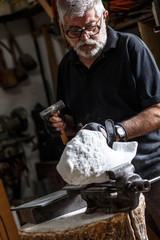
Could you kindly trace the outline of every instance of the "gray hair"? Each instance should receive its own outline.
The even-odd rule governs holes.
[[[80,17],[84,16],[87,11],[93,9],[95,9],[97,16],[98,17],[102,16],[101,15],[105,10],[104,6],[102,2],[102,0],[57,0],[57,9],[59,16],[60,21],[63,25],[64,23],[64,16],[76,17]]]

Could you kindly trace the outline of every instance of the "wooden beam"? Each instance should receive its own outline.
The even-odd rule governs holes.
[[[52,7],[48,4],[46,0],[38,0],[41,5],[44,9],[45,11],[51,19],[52,21],[54,17],[53,15],[53,12]]]

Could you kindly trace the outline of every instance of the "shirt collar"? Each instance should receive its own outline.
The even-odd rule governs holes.
[[[103,53],[103,54],[107,52],[112,48],[116,48],[116,47],[118,40],[118,35],[116,31],[111,28],[112,27],[107,26],[107,40],[106,44],[102,53]],[[76,52],[75,52],[73,48],[70,51],[69,61],[70,60],[75,62],[73,63],[79,63],[79,59]]]
[[[107,40],[106,44],[104,48],[104,51],[102,52],[106,52],[108,51],[112,48],[116,48],[116,47],[118,40],[118,35],[116,31],[111,28],[112,27],[107,26]]]

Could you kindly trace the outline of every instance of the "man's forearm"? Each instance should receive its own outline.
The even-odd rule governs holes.
[[[128,133],[128,139],[131,139],[140,136],[145,135],[151,132],[156,131],[159,127],[160,129],[160,103],[157,104],[145,110],[136,116],[128,120],[122,122]]]

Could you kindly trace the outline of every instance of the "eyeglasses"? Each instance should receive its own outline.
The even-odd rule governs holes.
[[[66,35],[70,38],[80,38],[83,32],[87,31],[87,33],[91,36],[98,34],[101,28],[101,21],[99,26],[98,24],[95,25],[89,25],[84,28],[83,29],[75,26],[76,27],[72,27],[72,29],[64,31]],[[96,23],[101,19],[100,17]]]

